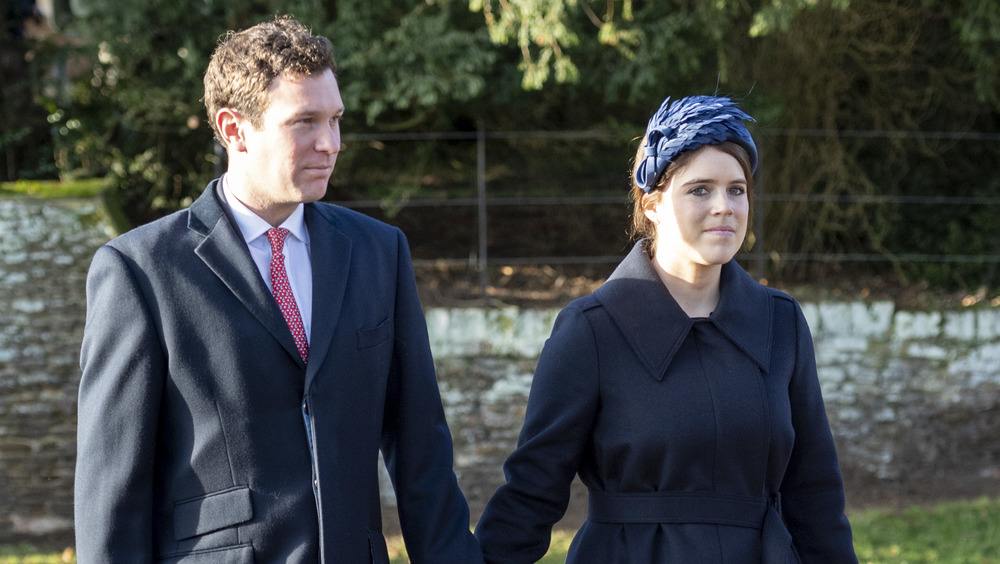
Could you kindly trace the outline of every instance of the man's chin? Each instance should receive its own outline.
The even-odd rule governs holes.
[[[300,192],[302,198],[302,202],[305,203],[321,200],[325,195],[329,185],[327,176],[327,180],[317,180],[311,181],[301,187]]]

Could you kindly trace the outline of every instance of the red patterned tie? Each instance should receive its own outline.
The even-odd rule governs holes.
[[[289,231],[283,228],[272,228],[266,232],[272,251],[270,267],[272,290],[274,296],[290,329],[299,352],[304,362],[308,362],[308,344],[300,314],[294,298],[284,265],[283,249],[284,241]]]

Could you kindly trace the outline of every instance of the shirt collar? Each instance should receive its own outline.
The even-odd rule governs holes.
[[[236,198],[232,192],[228,175],[224,175],[222,180],[223,186],[223,194],[243,237],[248,244],[265,234],[272,226],[257,215],[244,204]],[[308,232],[305,227],[304,216],[304,205],[300,203],[291,214],[279,227],[285,228],[297,239],[308,244]]]
[[[676,302],[656,273],[650,260],[644,249],[646,242],[640,241],[601,287],[593,294],[606,309],[636,354],[656,379],[662,379],[670,362],[693,326],[693,322]],[[733,260],[722,267],[720,286],[720,302],[708,320],[737,347],[766,372],[769,363],[773,310],[768,290],[756,282]]]

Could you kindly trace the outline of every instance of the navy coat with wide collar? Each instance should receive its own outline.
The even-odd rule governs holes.
[[[280,311],[262,279],[237,228],[222,203],[217,180],[187,209],[133,230],[97,250],[88,277],[88,311],[81,360],[75,523],[79,561],[86,562],[389,562],[381,527],[377,462],[380,447],[395,485],[402,528],[412,562],[480,562],[479,548],[469,532],[469,512],[452,470],[452,441],[444,416],[405,237],[399,230],[343,208],[321,203],[306,204],[305,219],[310,238],[314,293],[309,364],[304,366]]]
[[[722,267],[719,306],[708,318],[689,319],[655,272],[641,241],[595,294],[574,301],[560,313],[538,363],[517,448],[505,464],[506,482],[491,499],[476,530],[488,562],[510,564],[535,562],[548,547],[548,531],[567,508],[571,482],[576,474],[590,490],[589,518],[574,539],[567,562],[669,564],[678,562],[723,563],[856,562],[849,525],[845,517],[843,484],[815,368],[812,339],[798,304],[789,296],[758,284],[733,261]]]

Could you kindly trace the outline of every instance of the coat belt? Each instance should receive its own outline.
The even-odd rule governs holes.
[[[768,509],[773,501],[768,498],[706,492],[673,492],[613,493],[589,490],[589,521],[604,523],[696,523],[733,525],[761,529]]]
[[[799,560],[792,544],[792,538],[780,515],[780,497],[770,498],[708,492],[671,492],[611,493],[590,489],[588,519],[596,523],[631,524],[715,524],[754,528],[762,531],[763,562],[767,564],[797,563]]]

